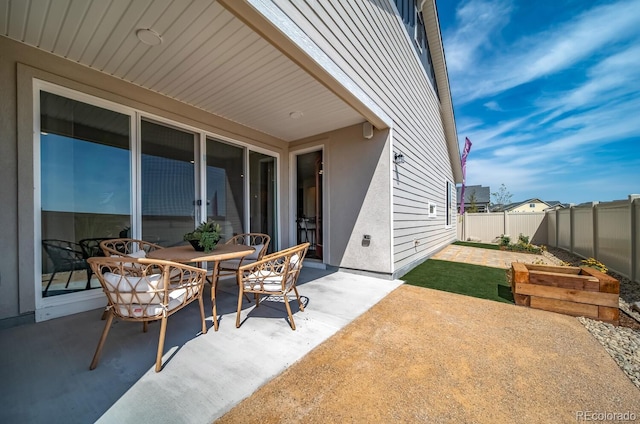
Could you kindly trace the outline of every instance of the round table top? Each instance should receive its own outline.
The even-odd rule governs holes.
[[[147,254],[147,258],[165,260],[182,263],[220,261],[243,257],[252,253],[256,250],[253,247],[245,245],[225,244],[218,244],[212,252],[197,251],[190,245],[185,245],[153,250]]]

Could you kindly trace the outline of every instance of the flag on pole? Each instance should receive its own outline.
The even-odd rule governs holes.
[[[461,215],[464,214],[464,197],[466,174],[466,161],[472,145],[471,141],[467,138],[465,138],[465,143],[461,159],[462,175],[463,176],[462,183],[461,191],[460,206],[460,210],[459,212]]]

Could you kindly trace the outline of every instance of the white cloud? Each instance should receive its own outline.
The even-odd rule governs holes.
[[[466,72],[472,67],[479,54],[482,47],[489,44],[493,34],[508,23],[512,8],[509,1],[499,0],[490,1],[482,0],[472,0],[463,4],[455,13],[459,24],[456,31],[447,38],[446,60],[449,72]]]
[[[596,52],[602,52],[611,48],[616,42],[637,35],[640,30],[640,17],[637,0],[629,0],[595,7],[578,16],[573,20],[553,28],[516,41],[508,50],[502,49],[496,50],[494,55],[479,57],[477,48],[484,42],[503,19],[502,10],[498,10],[492,23],[486,28],[463,21],[459,30],[446,41],[446,50],[448,67],[453,79],[459,82],[453,89],[454,98],[458,102],[467,102],[499,93],[512,88],[564,70]],[[470,36],[470,25],[479,30],[478,38],[474,38]],[[474,4],[485,5],[485,2],[469,2],[465,7]],[[452,55],[454,59],[453,66],[449,66],[449,59]]]

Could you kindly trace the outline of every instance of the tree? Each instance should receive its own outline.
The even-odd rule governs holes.
[[[476,191],[475,189],[470,193],[469,198],[469,202],[470,206],[467,210],[467,212],[473,213],[477,213],[478,211],[477,200]]]
[[[511,203],[512,194],[508,192],[508,190],[503,182],[497,192],[490,193],[494,200],[493,205],[505,205]]]

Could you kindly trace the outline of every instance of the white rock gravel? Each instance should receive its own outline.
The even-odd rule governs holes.
[[[640,389],[640,330],[621,326],[616,326],[596,320],[581,317],[577,318],[599,342],[636,386]],[[640,301],[640,284],[631,281],[627,278],[610,270],[608,274],[620,281],[620,295],[619,304],[620,310],[640,323],[640,313],[630,308],[634,303]],[[573,266],[580,266],[582,258],[560,249],[550,248],[544,254],[546,259],[555,264],[567,263]]]

